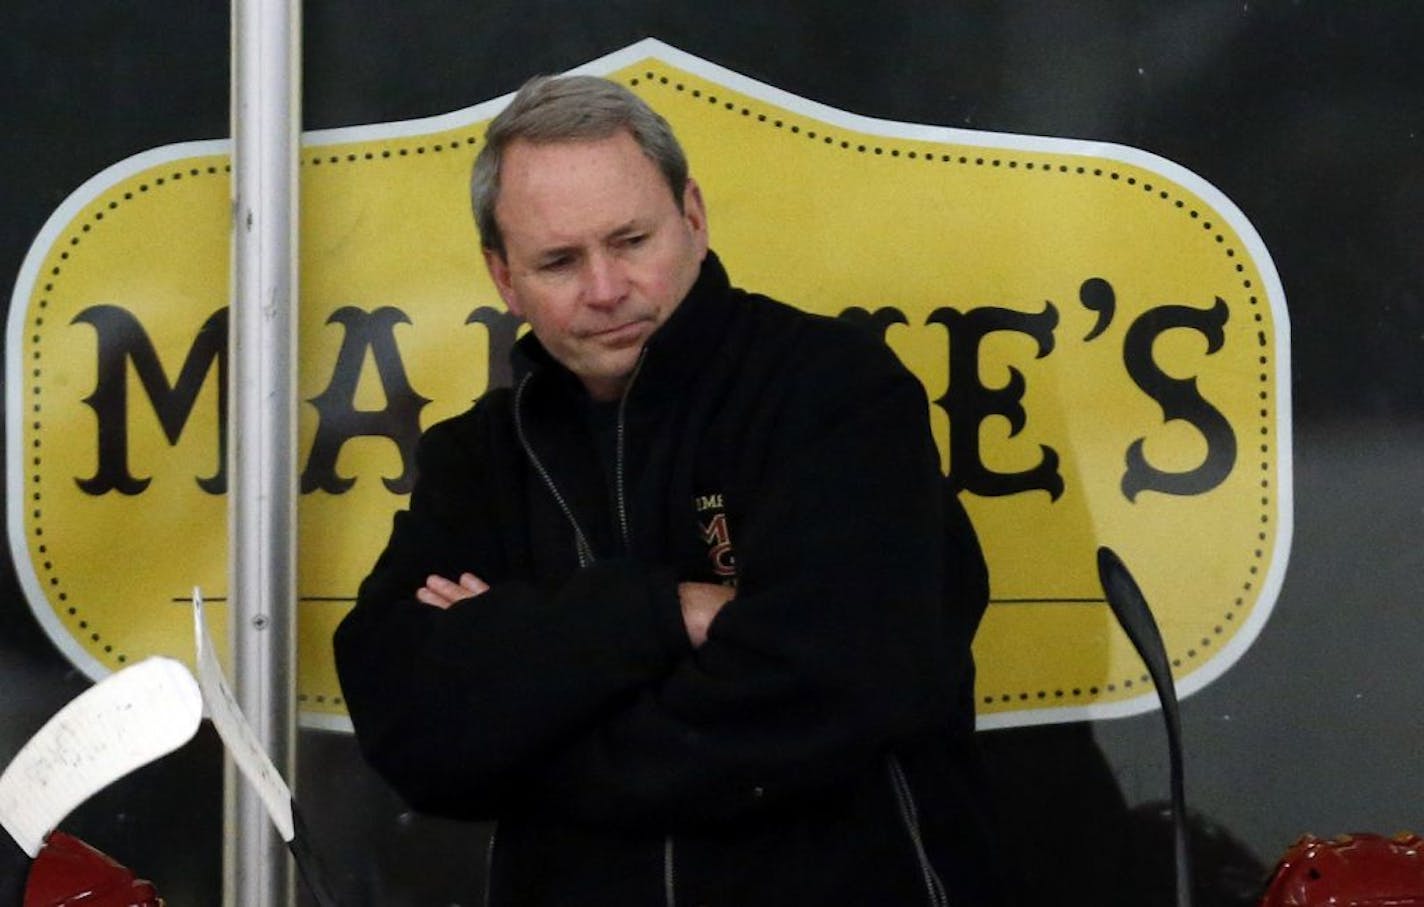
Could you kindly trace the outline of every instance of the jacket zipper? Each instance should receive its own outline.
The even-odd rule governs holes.
[[[531,463],[573,529],[580,568],[587,566],[594,561],[593,551],[582,528],[549,472],[532,448],[524,430],[522,415],[522,401],[527,386],[533,375],[532,371],[521,380],[515,394],[514,419],[517,437]],[[624,549],[631,554],[631,535],[627,510],[625,484],[626,409],[629,396],[645,361],[647,350],[646,345],[641,351],[620,398],[616,426],[615,477],[615,495],[619,528]],[[670,834],[664,840],[663,877],[666,907],[676,907],[676,885],[674,840]],[[488,848],[485,887],[485,906],[490,907],[490,870],[492,866],[495,838],[493,831]]]
[[[586,567],[594,561],[592,549],[584,532],[567,502],[544,465],[535,452],[528,440],[524,429],[522,415],[522,402],[525,391],[533,375],[532,371],[522,379],[516,391],[514,403],[514,418],[516,433],[522,448],[536,471],[570,524],[574,533],[579,567]]]
[[[492,907],[492,879],[494,854],[498,829],[498,822],[495,822],[491,830],[490,837],[487,844],[485,858],[486,868],[483,889],[483,907]]]
[[[616,427],[615,476],[615,496],[620,534],[625,552],[631,554],[631,537],[627,509],[625,483],[626,409],[631,391],[640,373],[647,354],[647,347],[643,346],[619,401]],[[663,860],[663,882],[666,907],[676,907],[675,844],[671,834],[664,837]]]
[[[534,373],[530,371],[520,382],[516,390],[514,404],[514,418],[516,434],[523,450],[574,531],[579,567],[586,567],[596,559],[587,537],[569,505],[550,474],[529,443],[523,424],[522,403],[526,389]],[[647,350],[646,345],[641,351],[620,399],[616,426],[615,493],[620,533],[625,551],[631,551],[631,536],[627,511],[624,475],[625,431],[627,399],[645,361]]]
[[[927,903],[932,907],[949,907],[949,901],[940,877],[927,857],[919,825],[917,806],[902,767],[897,757],[891,756],[886,760],[901,819],[911,840],[927,892]]]
[[[615,478],[615,495],[619,528],[625,552],[631,555],[632,549],[626,499],[625,472],[626,409],[632,389],[640,373],[647,355],[646,344],[640,353],[620,398],[616,425]],[[669,834],[664,837],[663,860],[663,878],[665,907],[676,907],[676,887],[675,848],[673,836]]]
[[[666,907],[676,907],[676,884],[674,838],[670,835],[666,835],[664,842],[664,868],[663,866],[665,901]]]
[[[624,476],[625,432],[627,402],[633,386],[641,371],[647,352],[646,344],[641,350],[626,385],[620,398],[616,429],[615,478],[615,493],[618,512],[619,526],[625,551],[631,555],[631,538],[627,513]]]

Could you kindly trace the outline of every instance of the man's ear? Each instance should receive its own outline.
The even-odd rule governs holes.
[[[487,269],[496,288],[511,313],[518,317],[523,317],[523,312],[512,284],[510,270],[505,254],[489,247],[483,247],[482,251]]]
[[[709,243],[708,227],[705,207],[700,188],[694,179],[688,178],[684,191],[682,201],[683,217],[688,226],[701,253],[705,254]]]

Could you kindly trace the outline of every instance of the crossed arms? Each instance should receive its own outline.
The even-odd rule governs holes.
[[[503,465],[479,462],[480,451],[504,451],[496,420],[476,412],[432,430],[421,443],[420,482],[385,551],[334,641],[343,690],[364,754],[407,800],[423,811],[464,818],[490,818],[533,808],[596,824],[663,828],[722,821],[843,781],[875,764],[896,741],[947,724],[971,661],[963,623],[952,617],[943,558],[943,476],[925,421],[926,397],[916,381],[897,366],[830,387],[823,376],[815,391],[836,405],[786,417],[758,482],[767,490],[735,529],[740,575],[737,589],[680,580],[674,569],[627,559],[595,562],[553,588],[528,579],[526,554],[500,533],[501,520],[526,505],[519,490],[501,504]]]
[[[696,582],[680,582],[677,588],[682,617],[690,642],[694,648],[699,648],[706,640],[709,625],[724,605],[733,598],[734,592],[731,587],[715,584]],[[489,585],[472,573],[464,572],[456,582],[437,575],[427,577],[425,585],[415,592],[416,599],[427,605],[446,610],[458,601],[479,596],[489,590]]]

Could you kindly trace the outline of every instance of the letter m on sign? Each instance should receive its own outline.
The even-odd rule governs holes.
[[[227,308],[219,309],[203,323],[184,361],[176,382],[170,382],[160,363],[154,345],[136,317],[126,309],[111,305],[95,305],[82,310],[71,322],[91,324],[97,335],[97,376],[95,389],[83,402],[96,413],[98,428],[98,469],[93,477],[75,480],[83,491],[96,496],[115,491],[131,496],[145,491],[151,479],[133,477],[129,467],[129,365],[155,412],[169,445],[176,444],[191,414],[209,371],[217,367],[219,445],[217,466],[212,476],[196,479],[199,486],[210,494],[222,494],[226,491],[227,405]]]

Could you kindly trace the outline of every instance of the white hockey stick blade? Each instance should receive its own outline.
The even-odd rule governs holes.
[[[152,657],[107,676],[64,706],[21,749],[0,776],[0,824],[32,858],[38,854],[45,838],[75,807],[122,776],[182,746],[194,736],[202,720],[202,698],[197,682],[184,664],[168,658]]]
[[[201,591],[196,588],[192,591],[199,686],[209,717],[240,772],[256,791],[284,842],[291,842],[295,834],[291,791],[239,707],[228,685],[205,627]]]

